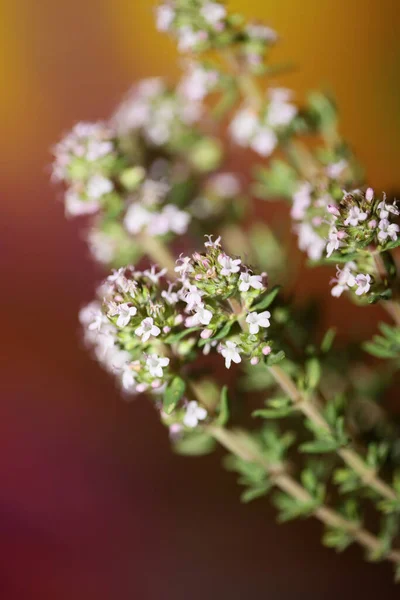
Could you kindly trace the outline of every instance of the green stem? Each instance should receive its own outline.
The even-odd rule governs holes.
[[[161,268],[166,268],[168,274],[172,279],[176,279],[175,268],[175,259],[165,244],[156,237],[148,236],[150,235],[140,234],[137,239],[138,243],[149,257]]]
[[[269,370],[280,387],[291,399],[293,403],[302,413],[307,418],[318,427],[332,434],[331,427],[321,413],[321,409],[315,400],[306,397],[300,392],[291,378],[278,365],[269,367]],[[386,499],[391,501],[399,499],[394,490],[379,477],[374,469],[371,469],[352,447],[339,449],[337,453],[352,471],[354,471],[365,485],[374,489],[377,494]]]
[[[302,503],[311,504],[314,500],[310,493],[287,473],[283,464],[273,465],[267,460],[252,438],[246,432],[238,430],[231,430],[221,427],[210,425],[206,429],[214,438],[219,443],[228,451],[244,461],[257,464],[263,468],[270,478],[272,483],[291,497]],[[379,554],[382,549],[382,543],[379,538],[357,524],[347,519],[326,505],[321,505],[310,514],[329,527],[344,530],[360,545],[373,554]],[[384,557],[394,564],[400,564],[400,551],[392,550]]]

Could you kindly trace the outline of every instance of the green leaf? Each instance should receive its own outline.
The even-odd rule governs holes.
[[[396,238],[398,239],[389,243],[385,246],[385,251],[393,249],[399,246],[400,244],[400,238]]]
[[[281,288],[281,286],[274,286],[274,288],[264,296],[261,300],[251,307],[251,311],[256,311],[263,310],[269,307],[275,299],[279,292]]]
[[[273,353],[268,356],[265,361],[268,367],[272,366],[280,362],[285,358],[285,354],[284,351],[280,351],[277,353]]]
[[[177,333],[172,333],[167,336],[164,341],[167,343],[171,344],[179,341],[183,339],[190,334],[201,330],[201,328],[199,327],[191,327],[189,328],[184,330]]]
[[[251,487],[245,490],[241,495],[241,500],[243,503],[247,503],[260,497],[264,496],[268,493],[272,486],[267,482],[266,482],[256,487]]]
[[[187,432],[182,439],[178,440],[174,446],[174,451],[179,454],[190,456],[199,456],[209,454],[215,449],[216,445],[215,439],[203,432]]]
[[[163,403],[163,409],[167,414],[171,414],[174,410],[181,399],[185,392],[186,386],[184,380],[177,376],[176,376],[168,386],[164,392]]]
[[[221,391],[219,409],[219,414],[216,420],[216,424],[221,426],[225,426],[229,419],[229,408],[228,387],[224,385]]]
[[[297,181],[297,175],[295,170],[285,162],[279,159],[271,160],[270,168],[257,168],[255,174],[257,181],[254,190],[257,196],[264,199],[275,199],[281,197],[291,198],[295,192]]]
[[[304,443],[300,445],[299,450],[304,453],[328,453],[336,451],[338,447],[338,443],[332,439],[319,439],[321,440],[316,440],[309,442]]]
[[[272,409],[259,409],[252,412],[252,417],[260,417],[266,419],[283,418],[291,414],[293,409],[290,407],[287,408],[277,409],[270,408]]]
[[[319,261],[315,261],[320,264],[341,263],[346,263],[350,261],[356,260],[358,258],[358,254],[357,252],[353,252],[351,253],[343,254],[339,253],[335,253],[333,254],[329,257],[325,257]]]
[[[206,339],[201,339],[199,342],[199,347],[201,347],[213,341],[216,341],[225,338],[229,333],[231,329],[235,322],[236,321],[230,320],[225,323],[225,324],[219,331],[216,335],[210,338]]]
[[[340,529],[327,529],[324,535],[322,540],[324,545],[331,548],[335,548],[339,552],[344,550],[353,542],[353,538],[349,533],[344,530]]]
[[[321,376],[321,366],[319,361],[315,356],[307,361],[306,366],[306,372],[308,385],[310,389],[314,389],[318,386]]]
[[[336,329],[334,328],[330,328],[325,334],[321,343],[320,349],[323,354],[327,353],[332,347],[334,340],[336,336]]]
[[[379,358],[386,359],[398,358],[400,353],[389,349],[380,344],[376,341],[377,342],[365,342],[362,346],[365,351],[374,356]],[[379,340],[379,338],[377,337],[374,339]]]

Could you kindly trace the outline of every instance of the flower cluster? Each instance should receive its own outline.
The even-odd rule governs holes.
[[[207,218],[220,211],[221,205],[210,191],[211,175],[216,175],[221,159],[219,145],[210,137],[201,133],[195,122],[201,114],[201,104],[192,98],[190,102],[185,96],[192,87],[186,79],[176,91],[167,87],[161,79],[150,79],[142,82],[135,87],[107,123],[80,123],[55,147],[54,178],[66,183],[65,206],[67,216],[91,215],[92,221],[87,237],[92,254],[101,263],[126,264],[140,255],[135,239],[141,232],[150,236],[172,236],[185,234],[192,218],[192,207],[198,218]],[[196,96],[201,99],[200,87],[206,84],[199,72],[194,70],[190,76],[197,80]],[[225,187],[232,188],[231,182],[226,180],[227,185],[220,185],[222,204],[226,204],[230,191],[226,196]],[[202,206],[194,204],[197,198],[203,198]]]
[[[395,202],[388,202],[384,194],[382,199],[376,198],[372,188],[368,188],[365,193],[360,190],[355,190],[349,193],[345,192],[343,197],[338,205],[330,204],[327,208],[331,218],[331,224],[328,236],[329,240],[326,249],[328,258],[336,251],[347,253],[369,247],[369,249],[379,247],[383,252],[388,246],[393,247],[393,242],[397,242],[400,226],[394,220],[400,214]]]
[[[299,180],[296,184],[292,198],[291,216],[295,224],[294,229],[298,236],[299,249],[307,253],[311,260],[317,261],[322,258],[327,244],[327,237],[329,232],[330,214],[331,207],[342,195],[342,187],[348,179],[350,166],[346,160],[342,159],[339,161],[325,166],[316,162],[317,168],[312,181]]]
[[[183,53],[188,52],[198,54],[213,48],[223,48],[234,44],[237,48],[240,58],[252,72],[257,73],[263,72],[263,64],[268,51],[275,43],[278,37],[276,32],[268,26],[255,22],[247,23],[240,15],[229,15],[223,3],[211,0],[170,0],[160,4],[156,11],[156,22],[158,30],[172,34],[177,39],[179,51]]]
[[[297,107],[291,101],[291,91],[283,88],[271,88],[268,93],[268,100],[266,104],[258,113],[250,106],[244,106],[235,114],[230,125],[230,133],[233,140],[240,146],[245,147],[249,147],[262,156],[270,156],[278,144],[279,135],[289,126],[297,114]]]
[[[154,267],[142,272],[131,267],[121,268],[108,277],[98,290],[98,300],[90,304],[81,311],[81,321],[85,330],[85,339],[92,348],[97,359],[109,370],[114,372],[122,387],[127,393],[134,394],[151,391],[157,394],[164,391],[186,363],[192,361],[197,353],[209,354],[213,349],[223,357],[227,369],[245,359],[254,365],[271,354],[272,344],[268,338],[271,314],[266,308],[273,299],[267,292],[265,274],[255,274],[237,258],[233,258],[224,253],[218,241],[207,241],[205,254],[196,253],[191,257],[180,256],[175,269],[179,280],[172,283],[165,280],[165,270],[159,271]]]

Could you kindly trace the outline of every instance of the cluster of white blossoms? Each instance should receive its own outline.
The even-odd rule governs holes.
[[[271,88],[268,93],[268,101],[261,111],[257,112],[251,106],[243,106],[234,116],[229,128],[232,139],[241,147],[250,148],[261,156],[270,156],[276,148],[278,144],[280,132],[289,126],[297,114],[298,110],[296,106],[291,102],[292,95],[291,91],[283,88]]]
[[[135,85],[115,112],[111,121],[120,136],[128,135],[135,132],[143,136],[146,142],[157,147],[173,143],[175,138],[180,135],[185,127],[193,125],[202,116],[202,110],[201,97],[196,99],[192,98],[192,102],[187,102],[183,94],[176,93],[168,86],[162,78],[154,78],[144,80]]]
[[[270,47],[274,45],[278,38],[277,33],[269,27],[256,22],[248,23],[244,20],[228,14],[224,3],[210,0],[170,0],[160,4],[156,10],[156,24],[159,31],[170,33],[177,40],[178,50],[183,53],[199,54],[204,51],[214,48],[228,47],[234,44],[242,61],[254,72],[262,72],[263,62]]]
[[[321,233],[321,225],[325,225],[323,216],[330,201],[330,197],[324,192],[316,192],[310,183],[304,181],[298,183],[292,198],[291,216],[295,223],[294,230],[298,237],[298,243],[300,250],[306,253],[311,260],[318,260],[322,257],[326,244],[326,240]]]
[[[199,63],[194,62],[190,62],[187,70],[180,82],[178,89],[178,93],[185,99],[191,102],[198,102],[204,100],[205,97],[214,90],[219,80],[219,73],[215,70],[210,68],[206,68]]]
[[[94,355],[105,368],[115,374],[121,388],[128,394],[151,392],[158,396],[164,393],[176,376],[180,376],[184,365],[189,369],[196,355],[207,355],[213,350],[223,357],[227,369],[245,359],[254,365],[271,354],[273,345],[268,339],[268,330],[271,324],[271,313],[265,309],[270,303],[265,274],[255,274],[238,259],[223,253],[219,239],[214,242],[208,239],[205,254],[196,253],[192,256],[180,256],[176,265],[177,281],[166,281],[165,270],[158,271],[156,267],[141,272],[129,266],[113,272],[98,289],[97,299],[81,311],[80,319],[85,331],[85,340],[93,349]],[[197,420],[201,420],[202,413],[194,410],[194,405],[189,403],[183,424],[189,427]]]
[[[364,193],[360,190],[355,190],[351,192],[345,192],[342,201],[337,205],[332,203],[327,207],[330,217],[330,227],[326,249],[328,258],[334,252],[339,250],[350,251],[362,244],[364,247],[368,245],[379,246],[384,249],[388,243],[397,241],[400,228],[394,220],[400,215],[399,210],[396,205],[396,201],[389,203],[384,194],[382,199],[376,198],[372,188],[368,188]]]
[[[106,196],[113,192],[114,186],[111,177],[114,162],[116,158],[116,152],[113,129],[104,123],[78,123],[72,130],[54,149],[55,159],[53,167],[53,176],[55,180],[67,182],[69,186],[65,196],[65,209],[67,216],[76,216],[96,213],[100,208],[102,202]]]
[[[179,50],[185,52],[203,48],[211,36],[216,32],[220,32],[225,29],[226,9],[221,3],[210,1],[202,1],[188,2],[180,0],[176,2],[172,1],[163,3],[156,8],[156,24],[159,31],[166,31],[174,33],[177,37]]]
[[[68,216],[91,216],[91,226],[87,234],[88,245],[95,259],[103,263],[125,264],[136,257],[135,235],[143,233],[153,236],[182,235],[186,233],[192,218],[191,207],[196,197],[207,197],[201,191],[209,188],[208,181],[209,175],[216,172],[221,158],[219,146],[214,144],[213,139],[203,133],[193,124],[201,114],[201,100],[215,81],[215,75],[193,65],[177,91],[168,87],[162,79],[147,79],[136,85],[107,123],[80,123],[55,147],[54,178],[66,184],[65,209]],[[213,215],[213,206],[204,211],[204,219]],[[197,217],[202,218],[200,206],[192,208]],[[219,208],[214,197],[209,200]]]
[[[158,181],[151,179],[146,179],[137,191],[130,198],[131,202],[127,208],[123,222],[126,229],[129,233],[134,235],[145,231],[148,235],[155,236],[162,236],[171,232],[178,235],[182,235],[187,231],[191,218],[189,213],[179,209],[175,204],[165,203],[170,189],[169,185],[162,181]]]

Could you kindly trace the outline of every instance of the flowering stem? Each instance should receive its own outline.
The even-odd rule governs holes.
[[[296,407],[312,422],[320,428],[330,433],[332,432],[330,426],[321,413],[319,407],[316,402],[305,397],[298,389],[293,381],[280,367],[275,365],[268,368],[275,380],[286,394],[290,397]],[[398,500],[397,496],[394,490],[382,480],[379,477],[374,470],[367,466],[365,462],[358,454],[355,450],[350,447],[348,448],[341,448],[337,452],[342,459],[359,477],[364,484],[372,488],[381,496],[389,500]]]
[[[159,266],[167,269],[168,276],[175,279],[175,260],[166,245],[156,237],[148,236],[150,235],[140,234],[137,240],[145,253]]]
[[[206,428],[210,435],[230,452],[241,459],[261,466],[269,476],[274,485],[299,502],[312,504],[314,500],[310,493],[286,472],[284,466],[280,464],[276,465],[270,464],[253,440],[246,432],[238,430],[229,430],[225,428],[211,425]],[[321,505],[313,510],[311,514],[327,526],[333,528],[344,530],[363,547],[371,553],[378,554],[382,549],[382,543],[378,538],[362,527],[346,518],[326,505]],[[396,564],[400,564],[400,551],[392,550],[384,558]]]

